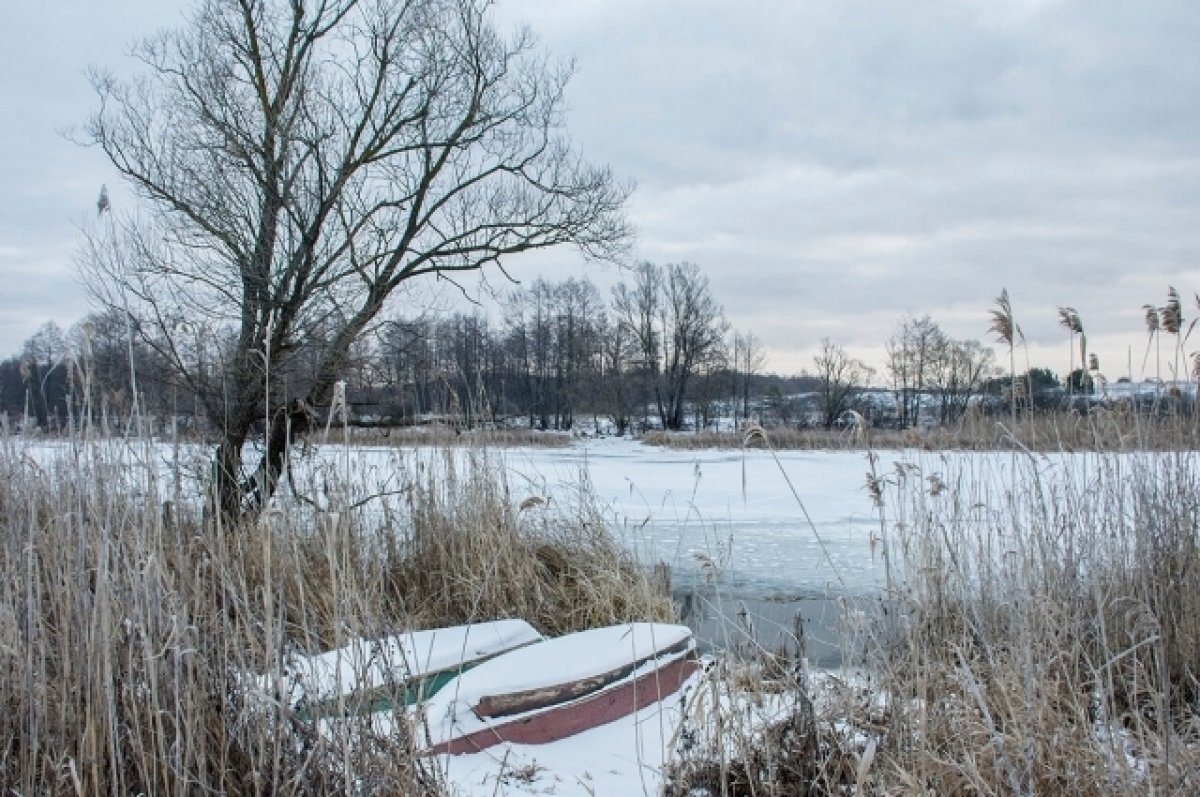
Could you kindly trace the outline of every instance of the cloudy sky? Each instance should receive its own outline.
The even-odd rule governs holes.
[[[1200,316],[1193,297],[1200,280],[1200,3],[1027,0],[889,3],[782,0],[501,0],[496,12],[501,26],[528,23],[551,54],[575,57],[578,70],[569,94],[571,131],[583,151],[638,184],[629,213],[638,230],[637,259],[700,264],[734,327],[752,330],[767,344],[772,370],[794,373],[809,365],[817,341],[827,336],[875,365],[881,363],[883,342],[905,314],[929,314],[955,337],[988,339],[988,311],[1002,288],[1008,288],[1034,364],[1066,371],[1068,343],[1055,307],[1075,306],[1109,378],[1140,372],[1146,343],[1142,304],[1163,302],[1172,284],[1187,297],[1186,317]],[[116,204],[126,201],[99,153],[73,145],[62,131],[82,121],[95,105],[84,71],[91,64],[128,71],[124,50],[132,38],[178,22],[187,3],[162,0],[55,0],[11,5],[0,39],[0,258],[0,355],[11,353],[47,318],[68,326],[88,310],[71,262],[81,226],[90,222],[100,184],[108,182]],[[563,251],[514,263],[517,275],[579,276],[584,266]],[[603,287],[619,277],[612,269],[592,273]]]

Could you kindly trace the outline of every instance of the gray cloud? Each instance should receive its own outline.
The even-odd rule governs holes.
[[[529,24],[553,54],[576,57],[578,72],[570,90],[572,132],[584,152],[640,184],[630,212],[639,229],[638,258],[700,263],[736,326],[754,329],[772,350],[774,368],[795,371],[809,363],[816,341],[827,334],[863,356],[877,360],[888,332],[904,313],[930,314],[954,335],[986,339],[987,309],[1002,286],[1009,289],[1035,357],[1062,371],[1066,346],[1053,309],[1060,304],[1078,307],[1103,362],[1123,365],[1143,342],[1140,305],[1161,300],[1172,283],[1188,296],[1200,286],[1200,146],[1195,131],[1200,128],[1200,7],[1189,1],[1128,4],[1109,0],[894,4],[772,1],[736,4],[707,0],[504,0],[495,11],[502,25]],[[0,87],[6,106],[24,108],[30,130],[0,132],[8,194],[0,207],[0,247],[41,254],[0,258],[4,270],[55,262],[102,181],[116,182],[92,153],[55,142],[54,128],[82,118],[91,105],[81,73],[88,62],[118,64],[116,53],[142,20],[178,18],[179,11],[127,0],[94,12],[56,40],[58,25],[21,10],[4,36],[0,69],[23,63],[24,85]],[[20,306],[32,318],[41,307],[64,324],[56,297],[29,289]],[[33,329],[13,323],[17,311],[6,306],[0,344],[10,351]],[[539,258],[517,271],[561,268],[574,260],[566,254]]]

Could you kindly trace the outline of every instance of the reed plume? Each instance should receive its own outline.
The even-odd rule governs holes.
[[[1168,299],[1165,305],[1159,309],[1160,325],[1163,330],[1175,336],[1175,351],[1172,363],[1172,378],[1176,383],[1180,378],[1180,359],[1182,351],[1182,342],[1181,332],[1184,321],[1179,292],[1171,285],[1168,289]]]
[[[1003,288],[996,300],[996,307],[989,312],[993,322],[988,330],[995,334],[1000,342],[1008,345],[1010,366],[1010,383],[1009,387],[1012,422],[1015,430],[1016,418],[1016,401],[1017,397],[1015,371],[1015,341],[1019,338],[1023,339],[1023,333],[1015,322],[1007,289]]]
[[[1007,289],[1002,289],[1001,293],[996,300],[996,308],[990,311],[992,322],[989,331],[997,336],[998,341],[1007,345],[1012,349],[1015,339],[1013,334],[1020,335],[1020,330],[1015,324]]]
[[[1151,344],[1155,343],[1156,355],[1156,379],[1161,383],[1161,368],[1160,335],[1161,326],[1158,308],[1148,303],[1142,306],[1148,336],[1147,349],[1143,359],[1142,370],[1144,375]]]
[[[1161,328],[1170,334],[1179,335],[1183,320],[1181,304],[1178,292],[1174,287],[1169,287],[1167,303],[1159,311]]]
[[[1081,372],[1079,388],[1086,389],[1087,376],[1084,370],[1088,361],[1086,337],[1079,313],[1073,307],[1058,307],[1060,325],[1069,331],[1071,340],[1068,376],[1068,386],[1073,386],[1069,375],[1074,371],[1073,363],[1074,345],[1074,336],[1079,334],[1080,346],[1080,354]]]

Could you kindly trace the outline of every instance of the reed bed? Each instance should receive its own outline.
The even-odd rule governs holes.
[[[675,619],[663,582],[652,580],[609,534],[583,474],[575,489],[514,488],[498,455],[485,449],[443,449],[403,465],[393,494],[366,501],[351,491],[355,473],[320,473],[324,496],[318,507],[291,501],[240,527],[204,526],[179,474],[189,467],[178,450],[147,444],[57,443],[54,457],[6,438],[0,446],[0,788],[13,794],[448,794],[448,785],[418,756],[403,722],[382,734],[370,720],[330,723],[318,734],[312,720],[251,688],[259,676],[282,673],[293,657],[407,629],[520,616],[550,635],[630,619]],[[889,557],[889,582],[878,599],[846,605],[842,620],[845,669],[814,673],[805,664],[802,626],[788,639],[743,645],[720,655],[688,697],[675,763],[665,775],[665,795],[1200,794],[1200,456],[1181,445],[1065,453],[1021,449],[1019,437],[1008,451],[979,455],[920,451],[893,472],[877,473],[870,448],[863,459],[879,516],[878,554]],[[1090,418],[1093,438],[1104,439],[1103,418]],[[774,435],[758,431],[749,441],[774,446]]]
[[[511,492],[508,481],[495,475],[502,471],[485,450],[473,449],[463,458],[444,451],[425,466],[425,476],[406,493],[412,531],[408,555],[396,557],[390,576],[404,586],[402,611],[410,617],[431,618],[434,623],[465,622],[482,614],[525,618],[549,636],[626,621],[643,620],[672,622],[678,616],[664,581],[654,579],[611,534],[583,473],[576,487],[550,496]]]
[[[877,625],[862,657],[890,699],[886,705],[887,731],[879,763],[902,783],[943,793],[1107,794],[1191,794],[1200,791],[1200,553],[1197,534],[1200,481],[1195,454],[1131,452],[1050,459],[1032,453],[1015,455],[989,473],[965,473],[965,464],[935,475],[927,468],[893,474],[896,551],[904,574],[889,602],[900,622]]]
[[[772,695],[777,716],[764,721],[745,711],[694,719],[690,738],[704,739],[677,765],[670,794],[775,795],[809,794],[966,795],[1192,795],[1200,791],[1200,459],[1194,452],[1097,452],[1069,455],[1014,451],[981,456],[944,453],[918,456],[893,472],[878,473],[868,453],[868,490],[878,502],[880,553],[891,558],[891,582],[873,605],[846,605],[842,623],[846,668],[836,673],[809,673],[804,665],[802,633],[784,654],[765,645],[738,670],[737,681]]]
[[[367,445],[396,446],[433,446],[445,448],[457,447],[474,448],[482,447],[495,448],[562,448],[571,445],[574,436],[569,432],[511,428],[462,428],[444,424],[401,427],[358,427],[349,429],[349,436],[356,443]]]
[[[320,510],[288,504],[238,527],[205,526],[177,475],[186,463],[159,461],[170,453],[160,445],[64,441],[35,450],[8,439],[0,441],[0,731],[0,793],[25,795],[198,794],[347,794],[443,795],[448,791],[433,767],[415,754],[409,728],[398,722],[383,736],[370,721],[333,723],[318,733],[312,720],[253,688],[261,676],[284,671],[292,657],[418,627],[521,616],[550,633],[625,619],[666,618],[674,612],[669,600],[609,537],[582,489],[577,499],[522,505],[509,488],[500,462],[481,451],[464,458],[447,455],[403,484],[402,501],[382,524],[345,500],[328,502]]]
[[[1123,404],[1105,408],[1097,408],[1086,414],[1075,412],[1040,412],[1019,414],[1015,427],[1009,417],[1002,415],[969,414],[958,423],[926,429],[847,428],[830,430],[786,427],[769,428],[770,447],[779,450],[889,450],[918,449],[929,451],[984,451],[1021,449],[1046,452],[1101,451],[1114,452],[1141,451],[1179,451],[1200,449],[1200,427],[1190,414],[1164,412],[1156,415],[1132,412]],[[640,438],[645,444],[680,450],[762,448],[766,443],[754,439],[747,445],[745,432],[669,432],[653,431]]]

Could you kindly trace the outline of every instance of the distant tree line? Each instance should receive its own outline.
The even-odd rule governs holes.
[[[387,314],[350,347],[342,373],[352,424],[388,426],[440,421],[466,425],[504,423],[557,431],[577,430],[580,420],[621,433],[656,428],[671,430],[716,428],[719,419],[830,428],[847,423],[851,409],[872,425],[898,428],[953,425],[972,409],[991,413],[1091,408],[1108,389],[1095,353],[1088,352],[1082,322],[1074,308],[1060,308],[1060,321],[1069,334],[1069,372],[1064,380],[1048,368],[1001,371],[994,350],[973,339],[954,339],[929,316],[901,318],[886,342],[884,368],[878,373],[829,338],[822,339],[811,370],[790,377],[766,372],[765,348],[752,332],[732,330],[700,269],[691,263],[660,265],[639,264],[606,297],[588,278],[540,279],[507,293],[499,320],[479,312]],[[41,429],[60,430],[87,419],[119,432],[143,418],[171,418],[186,429],[208,423],[217,408],[205,404],[222,395],[224,351],[237,344],[217,331],[180,320],[169,339],[151,337],[131,316],[110,307],[65,330],[50,320],[25,342],[20,353],[0,362],[0,407],[11,425],[24,418]],[[337,324],[315,324],[286,367],[271,373],[280,394],[294,394],[314,379]],[[1174,357],[1154,371],[1182,372],[1181,303],[1173,289],[1164,308],[1147,307],[1148,361],[1163,330],[1176,337]],[[1189,410],[1191,394],[1176,387],[1138,395],[1151,411]],[[161,354],[168,347],[198,363],[192,383],[182,380]],[[994,330],[1020,344],[1020,327],[1010,322],[1011,310],[1000,303]]]
[[[660,265],[642,262],[606,298],[589,279],[538,280],[508,293],[500,321],[472,311],[441,315],[392,313],[383,317],[351,346],[341,373],[353,417],[360,423],[409,424],[436,417],[469,424],[520,419],[534,429],[572,430],[580,417],[607,421],[620,433],[651,426],[673,430],[710,425],[718,415],[749,415],[766,362],[762,345],[752,333],[732,331],[700,268],[691,263]],[[200,406],[221,394],[223,351],[237,342],[181,318],[169,339],[151,337],[117,309],[92,315],[66,332],[50,321],[25,343],[22,353],[0,363],[0,387],[4,411],[14,418],[30,417],[40,428],[61,428],[88,415],[118,429],[129,423],[135,409],[148,415],[211,419],[215,408]],[[293,395],[313,378],[337,325],[314,325],[287,367],[269,375]],[[183,352],[198,365],[190,382],[181,380],[161,352]]]

